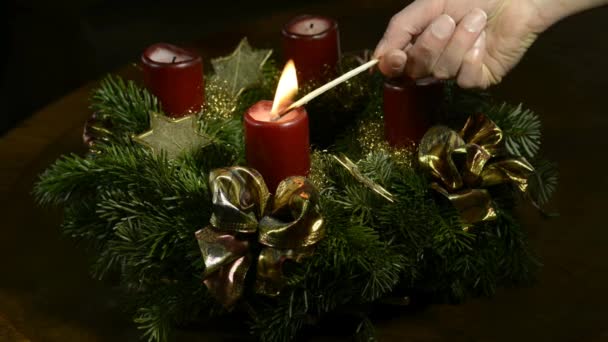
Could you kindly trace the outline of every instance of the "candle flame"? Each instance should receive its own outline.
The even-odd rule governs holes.
[[[293,60],[289,60],[286,64],[279,80],[270,115],[272,117],[278,117],[281,110],[285,109],[292,101],[298,91],[298,85],[296,69]]]

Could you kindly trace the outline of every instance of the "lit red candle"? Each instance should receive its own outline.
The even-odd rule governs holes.
[[[202,60],[201,56],[191,51],[183,49],[173,45],[164,43],[157,43],[145,49],[141,59],[145,85],[159,100],[163,110],[170,117],[180,117],[199,111],[204,102],[204,85]]]
[[[413,79],[402,79],[387,80],[384,85],[384,115],[385,137],[389,144],[394,147],[404,147],[411,144],[417,144],[432,124],[432,118],[435,112],[439,107],[443,92],[443,84],[439,81],[432,81],[423,85],[417,84]]]
[[[331,78],[334,74],[340,58],[340,43],[338,25],[336,21],[327,17],[319,16],[304,15],[295,18],[290,21],[283,27],[282,31],[285,59],[294,61],[298,72],[298,79],[301,85],[308,82],[321,82]]]
[[[292,63],[288,63],[279,82],[274,101],[259,101],[247,110],[244,116],[246,154],[247,164],[261,173],[270,191],[274,192],[281,181],[291,176],[306,176],[310,170],[309,122],[306,110],[302,107],[298,107],[279,118],[277,113],[289,104],[290,99],[297,91],[297,81],[294,68]]]

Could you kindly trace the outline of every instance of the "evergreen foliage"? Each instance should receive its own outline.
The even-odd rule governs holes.
[[[505,189],[490,189],[500,209],[497,221],[478,224],[466,231],[452,205],[429,189],[430,180],[414,167],[415,160],[404,161],[387,151],[375,151],[363,156],[351,129],[345,130],[333,146],[334,150],[353,151],[361,172],[394,194],[397,201],[390,203],[358,182],[326,152],[313,152],[313,174],[324,175],[323,180],[317,184],[321,192],[321,210],[327,226],[327,237],[319,243],[313,256],[301,264],[287,264],[288,287],[275,299],[247,293],[244,307],[250,315],[251,331],[263,341],[290,341],[306,326],[333,312],[344,312],[360,318],[361,323],[353,333],[362,341],[373,338],[373,327],[365,314],[367,305],[396,293],[423,293],[438,301],[459,301],[470,295],[491,295],[497,286],[531,281],[538,263],[529,250],[525,232],[511,215],[514,200]],[[252,103],[271,94],[277,78],[277,68],[271,63],[265,69],[264,84],[239,96],[233,116],[200,121],[200,129],[213,143],[200,151],[190,151],[177,160],[170,160],[132,142],[130,137],[148,129],[148,111],[159,110],[157,99],[132,82],[109,75],[92,96],[92,107],[100,114],[105,130],[99,130],[98,153],[85,156],[69,155],[60,159],[43,174],[34,190],[41,204],[64,206],[66,215],[63,227],[65,234],[89,243],[99,256],[92,270],[97,277],[118,273],[139,327],[149,341],[167,341],[173,328],[226,312],[208,294],[200,279],[205,268],[193,233],[209,224],[211,203],[207,181],[208,173],[215,168],[244,164],[242,123],[239,114]],[[453,113],[491,108],[488,113],[505,131],[510,153],[533,158],[538,151],[540,135],[538,118],[520,106],[489,106],[487,96],[476,93],[463,93],[452,85],[447,88],[446,107]],[[358,118],[378,118],[381,104],[378,78],[372,76],[346,87],[352,91],[370,86],[370,91],[357,93],[354,102],[345,102],[344,94],[326,96],[309,110],[314,118],[316,108],[340,108]],[[546,202],[556,186],[557,178],[550,164],[541,164],[531,184],[539,203]]]
[[[529,183],[530,189],[529,193],[537,205],[545,205],[550,199],[553,194],[557,189],[559,177],[558,176],[558,169],[555,163],[543,159],[539,159],[535,161],[534,165],[536,172],[531,178]]]
[[[142,132],[148,127],[149,123],[148,113],[151,111],[160,112],[160,106],[156,97],[152,96],[148,91],[138,86],[132,81],[125,81],[121,78],[116,76],[109,75],[101,81],[99,87],[92,93],[92,103],[91,108],[97,113],[99,121],[106,124],[111,121],[112,127],[109,129],[100,130],[106,140],[113,139],[118,143],[124,136],[136,132]]]
[[[518,156],[523,156],[531,160],[535,158],[540,148],[541,128],[540,118],[530,110],[523,109],[521,103],[517,106],[512,106],[504,103],[490,109],[489,114],[495,123],[502,128],[505,136],[505,142],[507,150],[510,154]]]

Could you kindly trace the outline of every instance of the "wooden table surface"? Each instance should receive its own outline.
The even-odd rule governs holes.
[[[608,48],[606,21],[608,9],[597,10],[569,19],[542,35],[521,64],[493,91],[496,96],[514,102],[522,102],[541,115],[545,126],[544,153],[559,163],[561,175],[560,188],[552,205],[562,216],[547,222],[529,208],[522,209],[522,220],[526,223],[534,247],[544,264],[536,284],[527,288],[500,289],[494,298],[474,298],[461,305],[435,305],[383,318],[377,321],[379,340],[384,341],[591,341],[608,340],[608,236],[608,188],[607,157],[608,109],[604,102],[608,85],[608,69],[605,65]],[[139,336],[128,315],[121,308],[111,281],[99,282],[90,278],[88,271],[90,258],[85,249],[60,234],[61,211],[36,207],[31,194],[32,185],[40,172],[62,153],[83,152],[80,137],[83,121],[89,116],[88,95],[97,82],[91,82],[44,108],[0,139],[0,341],[133,341]],[[204,37],[196,43],[207,59],[230,51],[242,36],[247,35],[255,47],[280,47],[279,27],[292,16],[303,12],[322,13],[339,19],[344,50],[372,49],[388,19],[400,6],[398,1],[375,0],[349,1],[343,0],[304,9],[297,8],[276,12],[271,16],[251,20],[231,29]],[[220,324],[203,331],[179,333],[180,340],[199,341],[243,340],[247,331]],[[127,66],[120,74],[136,77],[136,72]],[[337,340],[328,336],[314,340]]]

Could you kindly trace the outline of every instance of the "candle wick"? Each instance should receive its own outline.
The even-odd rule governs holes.
[[[282,110],[275,114],[271,113],[270,117],[270,121],[273,122],[275,122],[279,120],[284,116],[294,110],[297,107],[289,108],[289,107],[287,108]]]
[[[314,23],[310,23],[310,29],[313,29],[314,25]]]
[[[175,63],[177,56],[173,56],[172,61],[172,63]]]

